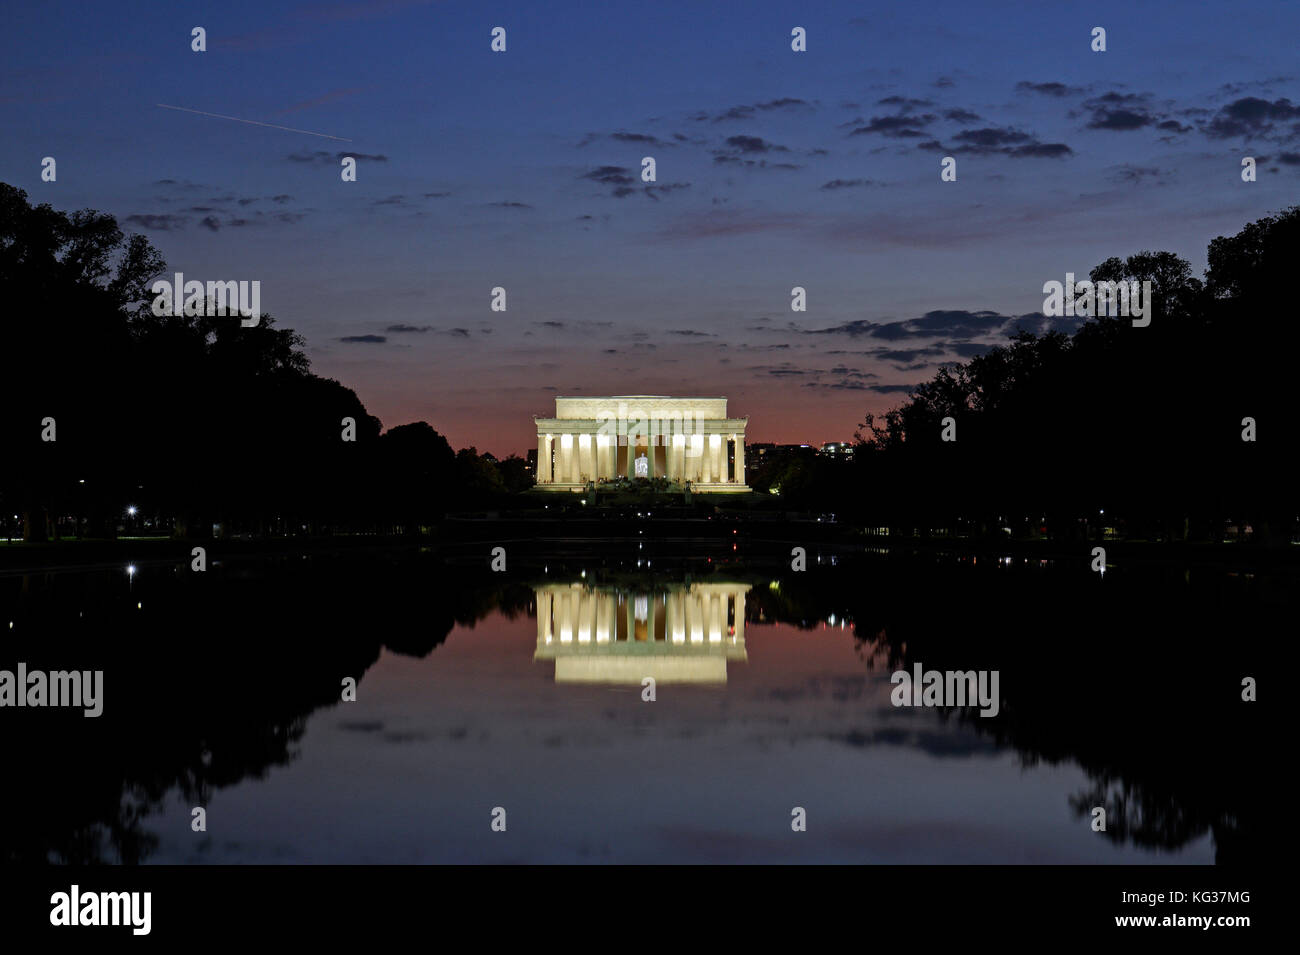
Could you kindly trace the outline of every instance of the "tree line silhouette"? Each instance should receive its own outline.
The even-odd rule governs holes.
[[[136,531],[148,524],[181,537],[223,533],[327,533],[333,531],[412,531],[439,520],[446,505],[472,506],[528,485],[522,458],[498,461],[471,448],[454,451],[444,437],[423,421],[385,430],[349,387],[311,372],[302,337],[264,313],[256,326],[241,327],[237,317],[155,316],[151,283],[167,274],[163,256],[141,235],[125,237],[112,215],[89,210],[67,213],[29,202],[24,191],[0,182],[0,287],[9,306],[0,382],[0,519],[0,526],[31,541],[66,535],[113,536],[120,525]],[[355,419],[355,441],[342,441],[343,418]]]
[[[1149,327],[1134,327],[1128,317],[1097,317],[1085,321],[1075,334],[1020,332],[1010,341],[964,363],[944,364],[931,379],[915,387],[905,402],[881,416],[867,414],[851,466],[810,453],[777,459],[753,483],[779,486],[781,496],[794,503],[839,510],[861,522],[922,535],[937,529],[964,536],[1095,537],[1103,526],[1124,537],[1169,540],[1220,540],[1226,527],[1248,528],[1257,542],[1284,543],[1300,529],[1294,462],[1299,432],[1295,377],[1300,341],[1289,300],[1300,255],[1300,206],[1211,241],[1204,282],[1194,277],[1189,262],[1167,251],[1107,259],[1090,272],[1091,281],[1151,281],[1154,315]],[[953,418],[952,440],[943,440],[945,418]],[[1243,440],[1250,418],[1256,440]]]

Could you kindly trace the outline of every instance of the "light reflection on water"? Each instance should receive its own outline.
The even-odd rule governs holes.
[[[1093,702],[1041,680],[1042,662],[1015,673],[1026,647],[973,614],[946,635],[926,622],[949,608],[905,590],[915,573],[872,577],[873,601],[851,571],[825,593],[808,592],[803,581],[745,575],[562,574],[549,566],[537,581],[502,591],[455,585],[424,591],[389,570],[356,595],[309,574],[296,582],[285,569],[231,573],[205,610],[192,578],[146,567],[132,582],[130,625],[144,628],[130,665],[113,649],[105,681],[121,702],[107,710],[103,730],[128,736],[136,748],[122,776],[122,808],[101,814],[130,849],[101,855],[153,862],[513,862],[1212,863],[1231,804],[1184,805],[1201,790],[1171,771],[1134,776],[1132,758],[1089,750]],[[1008,711],[988,723],[958,712],[893,707],[889,676],[921,644],[926,665],[966,664],[966,646],[1003,668]],[[1109,837],[1090,831],[1088,807],[1120,794],[1133,809]],[[159,676],[148,667],[208,681],[175,687],[159,723]],[[37,812],[50,795],[36,788],[5,804],[8,814]],[[245,639],[224,671],[201,648]],[[1063,575],[1034,561],[1021,572],[997,559],[986,571],[1001,581],[1008,572]],[[333,594],[300,632],[283,625],[305,614],[306,598]],[[1094,686],[1110,669],[1096,660],[1072,678],[1075,686]],[[183,615],[204,632],[178,645],[174,621]],[[50,792],[73,791],[56,760],[48,769]],[[339,677],[357,676],[357,702],[338,701]],[[208,833],[189,830],[194,805],[208,807]],[[1071,654],[1073,614],[1059,618],[1062,652]],[[141,818],[126,809],[143,792],[157,793]],[[495,806],[507,810],[506,833],[488,827]],[[794,807],[807,810],[807,832],[789,828]],[[24,631],[41,630],[41,619],[20,618]],[[125,721],[119,709],[132,700],[140,705]],[[92,608],[96,583],[80,596]]]
[[[1077,766],[1024,768],[1015,751],[931,711],[895,709],[887,672],[869,673],[851,638],[836,627],[811,632],[755,622],[734,635],[721,601],[742,602],[747,585],[708,585],[639,593],[549,583],[537,589],[537,606],[551,615],[512,620],[494,612],[471,628],[457,627],[435,654],[421,660],[385,652],[364,677],[359,702],[317,711],[308,722],[299,760],[217,794],[211,803],[212,837],[197,842],[184,830],[189,808],[178,805],[159,819],[164,837],[154,862],[601,862],[1080,863],[1214,861],[1208,835],[1170,855],[1102,841],[1070,810],[1068,796],[1087,787]],[[791,810],[808,810],[808,832],[790,831]],[[642,677],[659,674],[655,702],[642,699]],[[490,811],[506,808],[507,832],[490,832]]]

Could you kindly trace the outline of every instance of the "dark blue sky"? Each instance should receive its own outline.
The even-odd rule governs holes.
[[[1300,164],[1300,90],[1296,76],[1300,6],[1290,3],[895,3],[287,3],[6,3],[0,43],[0,178],[59,208],[98,207],[151,238],[174,268],[196,279],[261,279],[263,308],[306,337],[315,370],[350,385],[387,426],[425,418],[457,445],[520,453],[532,443],[531,415],[551,413],[555,393],[727,394],[733,414],[750,415],[750,440],[818,441],[849,438],[867,410],[884,411],[940,363],[974,355],[1042,305],[1042,283],[1142,249],[1171,249],[1203,269],[1206,242],[1296,201]],[[159,102],[349,138],[351,143],[159,108]],[[337,154],[360,155],[358,182],[341,182]],[[1244,155],[1261,158],[1258,182],[1240,181]],[[958,182],[939,181],[942,156],[958,157]],[[656,186],[639,182],[640,159],[656,157]],[[808,289],[808,312],[790,311],[790,287]],[[40,182],[41,157],[57,158],[58,182]],[[489,310],[492,287],[507,288],[508,312]],[[489,51],[492,27],[507,28],[507,52]],[[792,27],[807,28],[808,52],[790,51]],[[206,28],[208,52],[190,51],[191,27]],[[1089,50],[1093,26],[1107,29],[1107,53]]]

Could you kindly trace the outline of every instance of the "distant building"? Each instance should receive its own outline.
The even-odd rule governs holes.
[[[806,444],[755,443],[747,445],[747,451],[753,458],[760,459],[771,458],[778,455],[784,455],[811,450],[811,446]]]
[[[848,442],[827,442],[822,445],[819,454],[846,460],[852,460],[854,453],[854,446]]]

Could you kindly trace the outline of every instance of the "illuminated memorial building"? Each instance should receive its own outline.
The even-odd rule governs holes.
[[[745,661],[745,597],[749,584],[709,582],[667,586],[642,592],[590,587],[582,583],[542,585],[536,588],[537,634],[535,661],[554,661],[556,683],[640,684],[645,677],[653,677],[657,683],[725,684],[728,661]]]
[[[745,483],[745,431],[748,418],[728,418],[726,397],[683,398],[634,395],[602,397],[556,397],[554,418],[535,417],[538,443],[536,482],[539,488],[580,492],[586,485],[623,477],[630,479],[665,478],[703,492],[741,492],[749,490]]]

